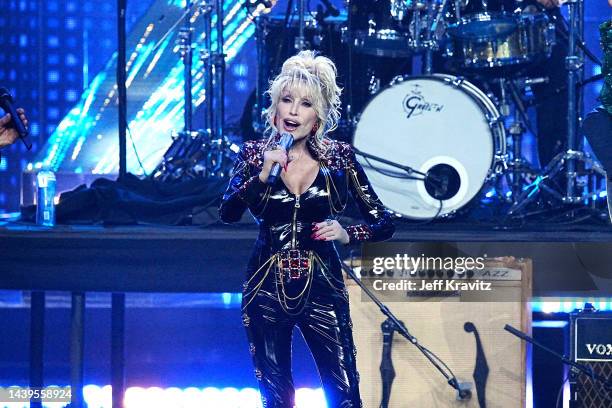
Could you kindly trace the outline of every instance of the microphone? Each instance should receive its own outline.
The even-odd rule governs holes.
[[[275,163],[272,168],[267,180],[267,185],[271,185],[275,184],[279,176],[281,171],[281,167],[279,163]],[[278,144],[287,151],[291,148],[294,140],[292,135],[288,133],[281,133],[281,138]]]
[[[448,382],[457,392],[457,400],[470,400],[472,396],[472,392],[471,390],[472,386],[470,382],[465,382],[459,383],[456,377],[452,377]]]
[[[340,13],[338,9],[328,0],[320,0],[324,5],[326,7],[329,14],[330,15],[334,17],[336,17],[340,15]]]
[[[427,172],[425,178],[425,186],[426,190],[430,196],[438,200],[447,200],[455,196],[461,188],[461,177],[455,168],[445,163],[439,163],[430,168]]]
[[[5,111],[11,115],[11,119],[18,133],[20,138],[28,150],[30,150],[32,146],[30,142],[27,138],[29,133],[22,121],[13,105],[14,102],[12,97],[9,92],[6,88],[0,87],[0,107]]]
[[[465,383],[458,383],[457,396],[457,400],[470,400],[472,396],[471,385],[471,383],[467,382],[463,382]]]

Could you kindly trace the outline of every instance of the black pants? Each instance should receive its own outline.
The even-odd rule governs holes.
[[[295,392],[291,369],[291,345],[292,333],[295,326],[299,328],[314,358],[322,383],[328,406],[335,408],[356,408],[361,407],[358,385],[359,380],[355,360],[356,353],[352,336],[352,325],[349,314],[348,295],[341,280],[324,274],[319,268],[315,268],[311,290],[303,295],[308,297],[302,310],[289,313],[281,305],[275,281],[278,277],[272,268],[261,288],[247,305],[247,298],[243,296],[243,323],[246,329],[264,408],[293,408],[295,403]]]

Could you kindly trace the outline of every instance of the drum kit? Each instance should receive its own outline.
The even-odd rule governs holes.
[[[600,167],[577,147],[575,126],[569,130],[573,139],[563,157],[541,170],[524,158],[521,147],[524,133],[530,128],[525,103],[530,86],[548,81],[545,77],[529,76],[531,69],[548,58],[555,43],[555,26],[546,13],[536,8],[522,9],[518,0],[445,0],[345,0],[347,13],[342,13],[327,0],[322,0],[316,11],[311,11],[309,2],[298,0],[296,7],[288,0],[286,15],[266,14],[277,2],[250,0],[245,3],[256,27],[258,75],[252,110],[252,129],[261,135],[265,129],[264,110],[269,104],[265,93],[270,79],[278,73],[284,60],[301,49],[314,49],[331,58],[338,68],[338,81],[343,88],[343,119],[334,137],[352,142],[370,181],[384,203],[399,216],[415,220],[428,220],[441,217],[452,217],[470,209],[485,196],[501,203],[506,215],[523,216],[540,193],[555,190],[545,182],[564,170],[568,185],[567,191],[551,195],[563,205],[581,203],[592,196],[604,175]],[[578,183],[577,161],[588,163],[584,173],[592,182]],[[571,13],[570,27],[579,27],[581,16]],[[580,64],[574,64],[567,74],[576,81]],[[570,0],[571,6],[578,10],[582,0]],[[412,73],[419,61],[421,72]],[[576,106],[569,113],[578,118]],[[576,51],[569,59],[581,59]]]

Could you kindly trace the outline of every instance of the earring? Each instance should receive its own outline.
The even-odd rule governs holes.
[[[315,123],[313,127],[312,126],[311,135],[315,136],[313,135],[315,135],[317,131],[319,126],[318,123]]]

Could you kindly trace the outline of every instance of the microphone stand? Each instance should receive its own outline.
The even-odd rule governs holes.
[[[587,375],[593,382],[597,381],[601,383],[609,392],[612,391],[612,382],[605,377],[597,374],[589,367],[574,361],[565,356],[560,354],[536,341],[531,337],[515,328],[507,324],[505,324],[504,329],[520,339],[532,344],[538,348],[556,357],[570,367],[571,374],[575,376],[582,374]]]
[[[396,168],[405,171],[408,175],[400,175],[400,173],[391,174],[377,169],[370,164],[370,167],[388,176],[414,180],[422,181],[427,185],[428,182],[436,185],[443,190],[443,194],[447,191],[443,180],[428,172],[426,173],[417,170],[412,167],[404,165],[361,151],[353,146],[353,149],[356,155],[382,163]],[[415,174],[421,177],[414,176],[413,174]],[[433,198],[440,199],[438,196]]]
[[[367,153],[361,151],[353,146],[354,153],[367,159],[371,159],[379,162],[405,171],[409,176],[405,178],[425,181],[425,178],[432,176],[417,170],[412,167],[399,164],[383,158]],[[411,175],[416,174],[421,176],[424,178],[419,178]]]
[[[455,376],[447,365],[432,352],[418,342],[417,338],[410,334],[404,323],[397,318],[390,310],[387,306],[382,303],[361,281],[361,280],[349,266],[342,262],[341,267],[347,274],[378,307],[382,314],[388,317],[382,325],[383,331],[383,338],[387,343],[383,350],[383,355],[388,357],[381,362],[381,375],[383,375],[383,391],[385,394],[381,403],[380,408],[388,408],[389,397],[392,383],[395,373],[391,361],[391,351],[393,332],[397,332],[405,338],[421,352],[442,375],[450,386],[457,391],[457,400],[467,400],[471,398],[471,391],[464,384],[460,384]]]
[[[392,357],[393,335],[394,337],[395,327],[393,323],[390,319],[386,319],[381,325],[381,329],[383,338],[383,343],[380,369],[382,384],[382,395],[380,407],[384,408],[388,407],[390,399],[392,383],[393,383],[395,376],[395,371],[393,366]]]

